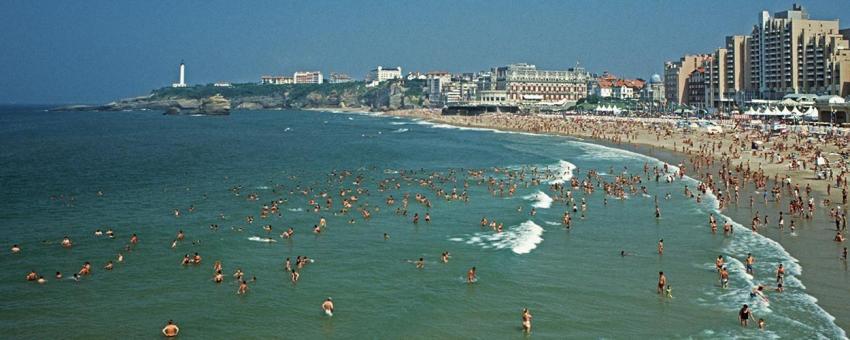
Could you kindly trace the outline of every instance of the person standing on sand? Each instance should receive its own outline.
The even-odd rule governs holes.
[[[166,337],[175,337],[178,335],[179,331],[179,327],[175,324],[174,324],[173,320],[168,320],[167,324],[162,330],[163,335]]]

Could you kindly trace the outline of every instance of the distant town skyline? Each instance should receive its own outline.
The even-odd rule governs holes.
[[[437,1],[424,3],[402,2],[253,2],[247,4],[219,1],[193,1],[150,3],[118,3],[103,1],[72,3],[57,1],[30,2],[13,0],[0,3],[0,43],[6,51],[0,55],[0,103],[96,103],[149,93],[151,89],[170,86],[178,81],[178,65],[185,60],[187,84],[225,82],[258,82],[261,75],[290,74],[299,70],[346,73],[359,80],[378,65],[403,67],[404,72],[441,70],[453,72],[472,72],[521,61],[549,69],[567,69],[578,62],[589,71],[599,73],[607,71],[618,76],[645,79],[664,72],[664,62],[689,53],[708,53],[724,44],[726,35],[748,34],[762,9],[772,13],[789,8],[793,2],[757,1],[748,2],[722,1],[632,2],[628,1],[526,2],[516,3],[504,1],[470,2]],[[840,19],[840,28],[850,28],[850,13],[844,0],[798,2],[818,19]]]

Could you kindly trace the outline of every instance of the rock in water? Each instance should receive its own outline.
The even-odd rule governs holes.
[[[228,115],[231,109],[231,105],[229,100],[220,94],[216,94],[216,95],[203,99],[199,108],[198,113],[202,114],[213,115]]]

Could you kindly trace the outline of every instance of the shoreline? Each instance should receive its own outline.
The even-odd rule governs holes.
[[[799,223],[799,235],[789,235],[771,225],[761,227],[759,234],[779,244],[804,268],[798,277],[806,284],[805,291],[817,300],[816,304],[835,319],[834,323],[843,330],[850,329],[850,311],[846,307],[850,302],[850,297],[844,288],[850,279],[847,270],[847,262],[843,262],[843,271],[836,271],[832,261],[824,261],[825,258],[837,258],[838,251],[831,246],[843,247],[847,244],[831,241],[831,234],[819,231],[833,222],[825,215],[829,208],[819,203],[826,193],[824,185],[812,186],[812,191],[819,198],[813,219],[800,219],[787,215],[788,219]],[[503,117],[494,116],[490,122],[475,116],[442,116],[439,111],[424,109],[400,110],[382,112],[386,116],[413,119],[465,128],[485,129],[576,138],[583,141],[637,153],[660,160],[672,165],[685,164],[688,170],[692,169],[693,150],[688,148],[689,153],[674,149],[678,136],[656,141],[645,135],[626,140],[601,137],[592,132],[572,133],[565,131],[541,131],[528,124],[527,129],[503,126],[498,124]],[[749,221],[753,216],[754,210],[763,215],[772,217],[773,221],[787,207],[777,202],[764,202],[760,199],[755,199],[755,206],[750,208],[743,198],[739,204],[727,206],[717,210],[736,221]],[[802,188],[816,181],[799,172],[789,175],[793,183],[800,183]],[[741,188],[741,197],[759,197],[760,192],[747,182]],[[786,174],[778,167],[763,168],[768,178]],[[832,190],[829,198],[833,201],[832,206],[842,202],[839,190]],[[709,173],[717,173],[721,167],[716,164],[711,164],[699,170]],[[605,117],[601,120],[616,121],[636,121],[631,119]],[[571,119],[600,120],[597,116],[578,116]],[[522,116],[511,116],[513,120],[529,119]],[[740,162],[753,161],[752,157],[748,158],[741,157]],[[702,178],[692,178],[702,184]],[[692,177],[698,174],[688,172]],[[556,119],[564,119],[560,117],[549,117]],[[722,136],[712,138],[720,139],[726,136]]]

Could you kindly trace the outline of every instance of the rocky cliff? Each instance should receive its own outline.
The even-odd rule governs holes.
[[[373,110],[383,110],[405,108],[416,108],[429,105],[423,94],[423,82],[404,82],[397,80],[382,83],[369,88],[362,82],[339,84],[262,85],[258,84],[236,84],[231,87],[217,87],[210,85],[204,85],[185,88],[162,88],[154,91],[147,96],[124,99],[98,106],[68,106],[57,109],[66,110],[89,110],[114,111],[147,109],[164,111],[168,114],[227,114],[231,109],[240,110],[248,110],[302,108],[359,108]]]

